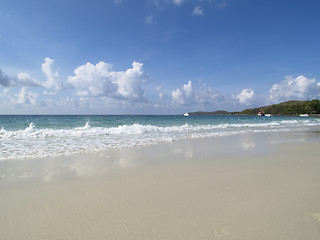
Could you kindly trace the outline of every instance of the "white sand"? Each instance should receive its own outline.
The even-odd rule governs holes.
[[[297,132],[298,142],[282,142],[289,134],[249,134],[223,138],[202,139],[184,141],[138,149],[118,151],[101,155],[89,155],[76,158],[53,159],[26,163],[15,163],[16,181],[5,178],[0,184],[0,238],[5,240],[18,239],[136,239],[204,239],[283,240],[320,239],[320,146],[319,135],[313,135],[313,142],[306,141]],[[33,166],[36,172],[32,177],[24,177],[32,171],[30,164],[42,166]],[[14,164],[7,164],[7,174]]]

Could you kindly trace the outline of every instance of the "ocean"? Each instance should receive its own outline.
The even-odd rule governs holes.
[[[185,117],[180,115],[160,116],[150,116],[130,115],[112,116],[82,115],[78,116],[72,115],[0,115],[0,161],[9,159],[18,160],[24,160],[31,158],[65,156],[87,152],[96,152],[111,149],[136,147],[175,141],[181,139],[188,139],[210,137],[221,137],[249,132],[263,132],[301,130],[306,130],[315,126],[320,126],[320,118],[292,116],[192,116]]]

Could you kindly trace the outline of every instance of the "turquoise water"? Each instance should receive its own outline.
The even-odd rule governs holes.
[[[143,146],[165,142],[169,142],[187,138],[220,137],[248,132],[256,132],[289,131],[293,129],[306,129],[315,126],[320,126],[320,118],[279,116],[264,117],[256,116],[191,116],[187,117],[181,116],[137,116],[133,115],[123,116],[88,116],[52,115],[30,116],[24,115],[6,116],[2,115],[0,119],[0,160],[11,159],[23,159],[35,157],[69,155],[84,152],[100,151],[115,148],[121,148]]]

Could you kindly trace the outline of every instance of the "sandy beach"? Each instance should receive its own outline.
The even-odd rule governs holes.
[[[74,0],[42,1],[0,0],[0,240],[320,240],[320,0],[303,1],[209,0],[108,0],[84,1]]]
[[[0,188],[0,238],[5,240],[80,239],[177,239],[197,239],[286,240],[302,239],[315,240],[320,239],[320,133],[316,131],[296,132],[249,133],[232,136],[184,140],[140,148],[125,149],[66,157],[11,161],[2,161],[0,171],[1,175]]]

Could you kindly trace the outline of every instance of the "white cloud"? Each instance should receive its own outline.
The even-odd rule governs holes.
[[[112,67],[112,65],[103,62],[99,62],[99,63],[95,65],[90,63],[80,66],[74,70],[75,76],[68,78],[68,82],[75,88],[78,90],[78,95],[102,96],[106,96],[113,97],[116,91],[116,85],[115,81],[116,78],[113,73],[109,71]]]
[[[46,76],[47,80],[43,82],[38,81],[30,76],[29,74],[22,72],[17,75],[17,77],[10,77],[7,75],[0,69],[0,84],[4,87],[19,87],[23,86],[38,87],[42,87],[60,89],[62,88],[62,84],[59,80],[59,73],[54,71],[52,68],[52,66],[54,62],[55,61],[49,58],[45,58],[45,62],[42,65],[42,70]]]
[[[200,16],[204,14],[204,11],[202,7],[200,6],[196,6],[193,11],[193,15],[199,15]]]
[[[176,5],[180,5],[185,1],[183,0],[173,0],[173,3]]]
[[[178,104],[176,105],[181,105],[193,103],[195,101],[193,96],[193,92],[192,83],[193,82],[189,81],[188,84],[184,84],[182,88],[183,89],[177,89],[172,91],[172,97],[173,103]]]
[[[220,102],[224,101],[224,97],[220,94],[215,91],[210,87],[208,87],[204,84],[199,88],[201,89],[193,89],[191,80],[190,82],[189,80],[188,84],[184,84],[182,88],[181,89],[179,88],[175,90],[173,90],[171,96],[173,105],[181,106],[182,105],[195,105],[204,106],[208,105],[208,106],[216,104]]]
[[[75,74],[76,75],[68,78],[68,82],[77,90],[77,94],[81,96],[95,96],[112,98],[117,99],[124,99],[132,101],[145,101],[144,95],[145,91],[143,90],[142,85],[147,82],[147,78],[145,74],[142,69],[144,64],[137,62],[133,62],[132,68],[128,69],[125,71],[112,71],[112,65],[104,62],[100,62],[95,65],[90,63],[88,63],[79,67],[74,71]]]
[[[38,94],[27,91],[26,87],[22,87],[19,93],[18,92],[16,103],[19,104],[28,104],[35,105],[37,104],[37,100]]]
[[[49,88],[53,88],[58,89],[62,88],[62,85],[58,78],[59,78],[59,73],[54,71],[52,68],[52,66],[54,62],[54,60],[47,57],[46,59],[45,57],[45,61],[42,65],[42,70],[45,74],[47,77],[47,81],[44,83],[43,84],[44,87]]]
[[[126,98],[133,99],[141,100],[144,96],[144,91],[141,86],[142,84],[147,82],[147,79],[142,69],[143,68],[143,64],[138,62],[133,62],[132,66],[134,67],[130,69],[129,69],[124,72],[119,74],[120,76],[118,80],[117,79],[118,88],[118,93],[119,93]]]
[[[123,0],[114,0],[115,5],[116,4],[119,4],[123,2]]]
[[[255,95],[254,90],[250,88],[245,88],[247,89],[243,89],[239,94],[235,96],[233,95],[232,97],[237,100],[242,104],[247,106],[251,105],[253,100],[255,100]]]
[[[0,69],[0,85],[2,85],[4,87],[12,87],[27,86],[31,86],[35,87],[37,86],[41,86],[41,84],[36,80],[26,73],[19,73],[17,77],[10,77],[7,75]]]
[[[18,81],[16,82],[20,85],[25,86],[32,86],[36,87],[37,86],[41,86],[41,85],[36,79],[32,78],[29,74],[25,73],[19,73],[17,79]]]
[[[302,75],[295,78],[291,76],[287,76],[282,82],[273,85],[269,92],[270,94],[270,102],[276,103],[281,101],[292,100],[308,100],[320,97],[320,82],[316,82],[316,79],[309,79]]]
[[[8,89],[4,89],[2,94],[0,96],[3,99],[7,106],[12,106],[24,104],[25,105],[33,105],[33,106],[37,105],[37,102],[38,94],[30,91],[28,91],[27,87],[22,87],[20,91],[18,93],[14,93],[12,92]]]

